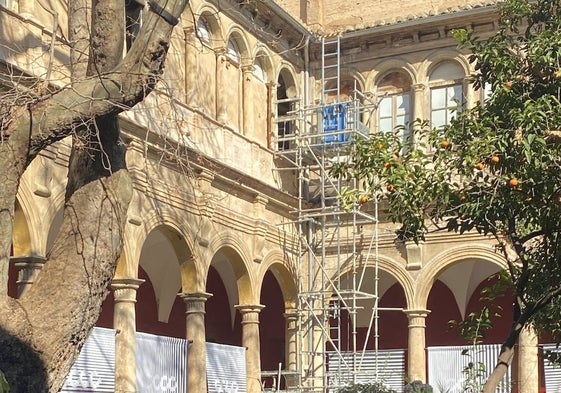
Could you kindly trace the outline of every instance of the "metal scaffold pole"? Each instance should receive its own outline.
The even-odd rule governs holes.
[[[365,106],[360,94],[344,95],[341,89],[341,37],[321,40],[321,101],[319,105],[306,107],[299,106],[278,117],[278,155],[282,156],[296,174],[298,181],[298,196],[297,227],[300,247],[297,253],[298,284],[299,344],[301,382],[298,392],[336,392],[339,387],[364,380],[366,359],[378,358],[371,353],[378,350],[378,228],[377,199],[373,197],[368,207],[357,204],[350,209],[342,206],[340,196],[345,187],[358,187],[356,180],[350,183],[330,174],[333,163],[349,160],[352,141],[358,138],[369,138],[369,127],[362,122]],[[359,329],[366,330],[366,338],[359,334]],[[374,341],[367,350],[371,333]],[[288,125],[282,121],[294,122]]]

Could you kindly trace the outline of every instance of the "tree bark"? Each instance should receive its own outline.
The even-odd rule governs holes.
[[[510,346],[503,344],[499,357],[498,361],[490,375],[488,377],[483,387],[482,392],[485,393],[495,393],[497,388],[501,381],[503,379],[512,363],[515,351],[514,345]]]
[[[0,192],[0,290],[5,295],[0,297],[0,367],[15,393],[58,392],[85,339],[96,321],[121,251],[127,207],[131,197],[132,185],[125,166],[124,147],[119,141],[117,115],[142,100],[154,87],[162,72],[173,26],[187,4],[186,0],[153,1],[134,43],[124,59],[114,56],[122,53],[123,35],[115,30],[96,44],[94,75],[86,79],[74,78],[71,86],[37,102],[20,111],[2,132],[3,142],[0,146],[0,167],[6,168],[2,178],[4,187]],[[13,214],[17,188],[22,174],[29,163],[44,147],[73,134],[87,150],[73,149],[69,171],[64,217],[61,229],[40,276],[19,301],[6,297],[7,272],[13,227]],[[124,3],[106,0],[95,2],[104,18],[99,19],[108,28],[108,15],[122,15],[124,25]],[[79,75],[83,67],[75,69]],[[104,50],[103,39],[107,45]]]

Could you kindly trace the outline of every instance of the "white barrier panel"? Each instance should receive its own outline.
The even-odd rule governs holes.
[[[328,374],[330,379],[330,383],[334,386],[343,386],[354,383],[365,383],[380,382],[399,393],[403,391],[405,375],[405,351],[403,350],[368,350],[354,354],[349,352],[336,353],[334,352],[328,352]]]
[[[493,369],[497,362],[501,344],[492,344],[490,345],[464,346],[454,346],[428,347],[428,382],[433,388],[435,393],[460,393],[465,391],[464,387],[466,382],[467,377],[464,371],[470,362],[473,362],[475,368],[482,366],[482,374],[479,379],[479,382],[484,382],[487,376]],[[511,369],[510,367],[497,389],[497,393],[510,393]],[[465,350],[466,354],[461,353]]]
[[[139,393],[186,393],[186,377],[187,341],[184,339],[154,335],[143,333],[136,333],[137,384]]]
[[[110,393],[115,391],[114,382],[115,356],[115,330],[97,327],[92,330],[83,347],[66,380],[61,392],[89,392],[102,393],[106,392]]]
[[[561,367],[553,365],[548,360],[544,359],[544,369],[546,392],[549,393],[561,393]],[[544,351],[560,352],[560,349],[554,344],[544,344],[543,347]]]
[[[207,359],[207,371],[208,393],[246,393],[246,365],[245,356],[246,348],[212,343],[206,343]]]

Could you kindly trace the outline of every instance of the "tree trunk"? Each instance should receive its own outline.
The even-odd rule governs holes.
[[[98,60],[95,75],[87,79],[74,78],[72,87],[37,101],[18,113],[2,132],[3,142],[0,146],[0,166],[5,169],[0,178],[4,187],[0,192],[0,315],[0,369],[5,373],[13,393],[59,392],[69,370],[98,316],[121,251],[126,212],[132,193],[132,184],[125,168],[124,151],[118,136],[117,114],[139,102],[153,89],[162,71],[173,26],[187,4],[187,0],[153,0],[137,37],[126,57],[115,66],[114,57]],[[7,271],[13,227],[13,213],[19,179],[30,161],[45,147],[69,135],[79,137],[87,150],[74,150],[71,159],[62,227],[40,275],[34,284],[19,301],[6,296]],[[114,15],[124,15],[123,2],[97,0],[96,4],[115,11]],[[111,42],[111,54],[118,53],[124,42],[121,34]],[[75,64],[77,73],[82,73],[84,69]],[[82,62],[75,52],[74,63]]]
[[[483,387],[482,392],[485,393],[495,393],[497,388],[501,381],[503,379],[512,363],[515,351],[514,345],[510,346],[503,344],[499,357],[498,361],[490,375],[488,377]]]

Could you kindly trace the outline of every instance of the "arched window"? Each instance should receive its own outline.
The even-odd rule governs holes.
[[[257,80],[258,80],[264,83],[267,82],[267,75],[263,60],[258,56],[255,60],[253,64],[254,70],[253,69],[253,74]]]
[[[463,91],[463,87],[464,71],[460,65],[454,62],[449,61],[440,64],[432,71],[429,78],[430,92],[431,123],[433,127],[439,128],[448,124],[453,119],[456,112],[461,109],[464,104]]]
[[[293,76],[288,70],[284,69],[279,75],[277,82],[276,96],[277,104],[277,129],[278,143],[277,147],[279,151],[288,150],[294,147],[294,135],[297,125],[295,119],[289,114],[296,109],[298,101],[295,92],[295,82]]]
[[[9,9],[14,9],[15,7],[15,2],[12,0],[0,0],[0,6],[2,6]]]
[[[200,17],[197,22],[197,35],[201,42],[205,44],[210,45],[211,41],[211,33],[210,28],[207,21],[202,17]]]
[[[403,132],[411,120],[411,80],[404,72],[391,72],[382,78],[377,87],[378,100],[377,121],[377,130],[381,132],[394,132],[401,126],[400,135],[404,139],[410,134]]]
[[[239,48],[237,44],[234,39],[231,38],[228,42],[226,50],[226,55],[229,60],[235,64],[238,65],[240,64],[240,53]]]

